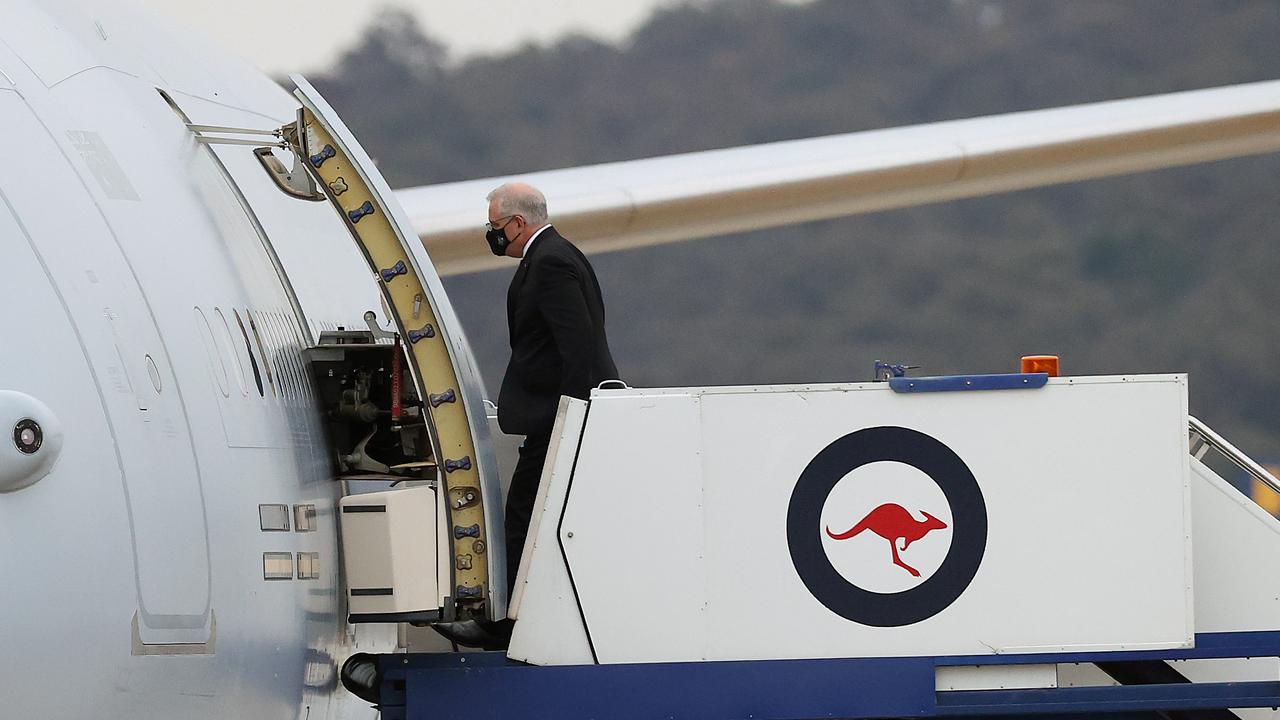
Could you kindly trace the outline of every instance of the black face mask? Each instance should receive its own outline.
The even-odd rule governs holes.
[[[504,256],[511,242],[507,237],[505,233],[505,228],[498,228],[487,231],[485,237],[494,255],[499,256]]]

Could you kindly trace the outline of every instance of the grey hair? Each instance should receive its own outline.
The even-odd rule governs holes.
[[[527,183],[511,182],[502,185],[490,192],[485,198],[491,202],[496,201],[498,211],[501,216],[514,215],[521,215],[527,223],[536,227],[547,222],[548,214],[545,196],[538,190]]]

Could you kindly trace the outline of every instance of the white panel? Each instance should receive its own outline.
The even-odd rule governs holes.
[[[1057,665],[1058,687],[1103,687],[1120,685],[1116,681],[1092,663],[1062,663]]]
[[[292,553],[286,552],[273,551],[263,553],[263,579],[268,580],[292,580],[294,576],[294,558]]]
[[[559,522],[564,504],[564,496],[577,454],[577,450],[586,416],[586,402],[562,395],[559,402],[546,457],[540,477],[525,548],[520,558],[509,558],[509,562],[518,562],[516,586],[510,589],[509,617],[517,619],[524,588],[533,576],[530,568],[536,547],[559,547],[555,529]],[[563,561],[556,564],[563,567]]]
[[[290,523],[288,505],[282,504],[259,504],[260,527],[261,531],[290,531]]]
[[[1280,658],[1270,657],[1260,658],[1235,658],[1184,660],[1170,661],[1170,666],[1194,682],[1273,682],[1280,681]]]
[[[1049,688],[1057,687],[1058,679],[1057,666],[1052,664],[1038,664],[1034,665],[999,665],[938,667],[936,674],[936,691],[1008,689]]]
[[[898,395],[884,384],[659,391],[605,391],[594,396],[561,535],[600,662],[922,655],[1187,647],[1193,636],[1184,376],[1057,379],[1041,390]],[[848,433],[875,426],[900,426],[928,434],[948,446],[966,463],[982,488],[989,525],[985,553],[973,580],[954,602],[929,618],[899,627],[875,627],[847,619],[821,605],[799,579],[788,548],[786,521],[791,494],[803,470],[824,447]],[[831,493],[828,508],[851,477],[901,493],[917,524],[935,500],[897,463],[874,463],[846,476]],[[868,547],[860,563],[889,578],[909,576],[891,564],[886,542],[868,532],[856,539]],[[900,553],[929,576],[926,557],[948,543],[951,530],[940,530]],[[945,507],[934,513],[950,527]],[[661,621],[636,623],[637,616]]]
[[[535,510],[512,598],[510,616],[517,619],[508,652],[509,658],[540,665],[589,664],[593,659],[585,628],[557,534],[587,409],[587,403],[576,399],[562,397],[535,506]]]
[[[703,562],[704,535],[700,400],[692,394],[621,399],[594,396],[560,534],[599,662],[656,661],[672,658],[703,659],[706,645],[706,568]],[[776,615],[773,610],[751,621]]]
[[[314,504],[301,504],[293,506],[293,523],[295,532],[314,532],[316,529],[316,508]]]
[[[1165,376],[1142,381],[1061,379],[1041,390],[899,395],[882,386],[863,386],[864,392],[714,396],[704,400],[709,507],[724,512],[707,520],[712,616],[725,658],[756,653],[770,647],[804,656],[793,635],[767,623],[758,638],[731,631],[734,624],[766,611],[749,575],[733,571],[734,558],[752,557],[763,575],[783,581],[772,601],[814,613],[821,654],[838,655],[856,647],[859,654],[943,654],[1186,646],[1192,637],[1186,490],[1185,379]],[[864,627],[825,611],[795,578],[785,539],[773,531],[784,518],[795,479],[816,453],[836,438],[861,427],[893,425],[916,429],[942,441],[968,464],[984,493],[989,526],[985,556],[973,582],[951,606],[925,621],[903,627]],[[768,529],[732,538],[717,530],[737,523]],[[758,493],[762,500],[747,519],[734,498]]]
[[[1264,708],[1238,708],[1232,710],[1240,720],[1274,720],[1280,717],[1280,709],[1262,707]]]
[[[300,552],[296,554],[297,572],[296,576],[298,580],[315,580],[319,578],[321,570],[319,558],[319,553],[313,552]]]
[[[1196,627],[1198,632],[1217,632],[1275,630],[1280,619],[1280,575],[1270,571],[1280,553],[1280,523],[1199,461],[1191,459],[1192,476],[1191,491],[1193,511],[1196,607]]]
[[[340,503],[342,553],[348,588],[350,614],[355,615],[366,614],[424,612],[438,609],[437,562],[441,557],[437,551],[437,501],[435,488],[426,485],[344,497]]]

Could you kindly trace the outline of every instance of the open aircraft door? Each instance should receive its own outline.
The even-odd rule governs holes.
[[[505,617],[507,601],[500,483],[484,410],[482,382],[471,350],[432,263],[386,181],[336,113],[303,77],[292,76],[301,105],[296,122],[279,129],[277,147],[286,147],[296,155],[294,169],[288,170],[264,147],[254,152],[284,193],[303,200],[326,200],[337,210],[369,266],[372,281],[378,285],[394,332],[381,331],[372,312],[366,314],[369,330],[326,332],[307,354],[329,417],[335,444],[341,480],[381,480],[393,483],[386,492],[350,496],[342,502],[343,540],[351,620],[432,622],[485,617],[496,620]],[[439,607],[427,608],[420,600],[425,594],[439,600]],[[231,128],[192,128],[209,132],[236,132]],[[408,593],[420,598],[407,606],[403,601]],[[368,586],[374,576],[386,581]]]

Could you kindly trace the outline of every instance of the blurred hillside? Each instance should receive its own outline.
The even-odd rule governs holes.
[[[1278,230],[1280,157],[1267,156],[599,256],[594,262],[606,294],[611,345],[627,381],[646,386],[866,380],[876,358],[923,365],[922,374],[1010,371],[1023,353],[1058,353],[1067,373],[1190,372],[1193,412],[1258,457],[1280,457],[1280,378],[1270,372],[1280,351]],[[802,6],[765,0],[712,0],[660,12],[621,48],[573,38],[550,48],[513,48],[505,55],[455,64],[411,17],[388,10],[372,21],[362,42],[315,82],[398,187],[1280,78],[1280,2],[1258,0],[1138,1],[819,0]],[[493,389],[506,361],[505,292],[510,270],[445,280]],[[483,250],[484,202],[477,199],[477,253]],[[485,31],[501,44],[500,22]]]

